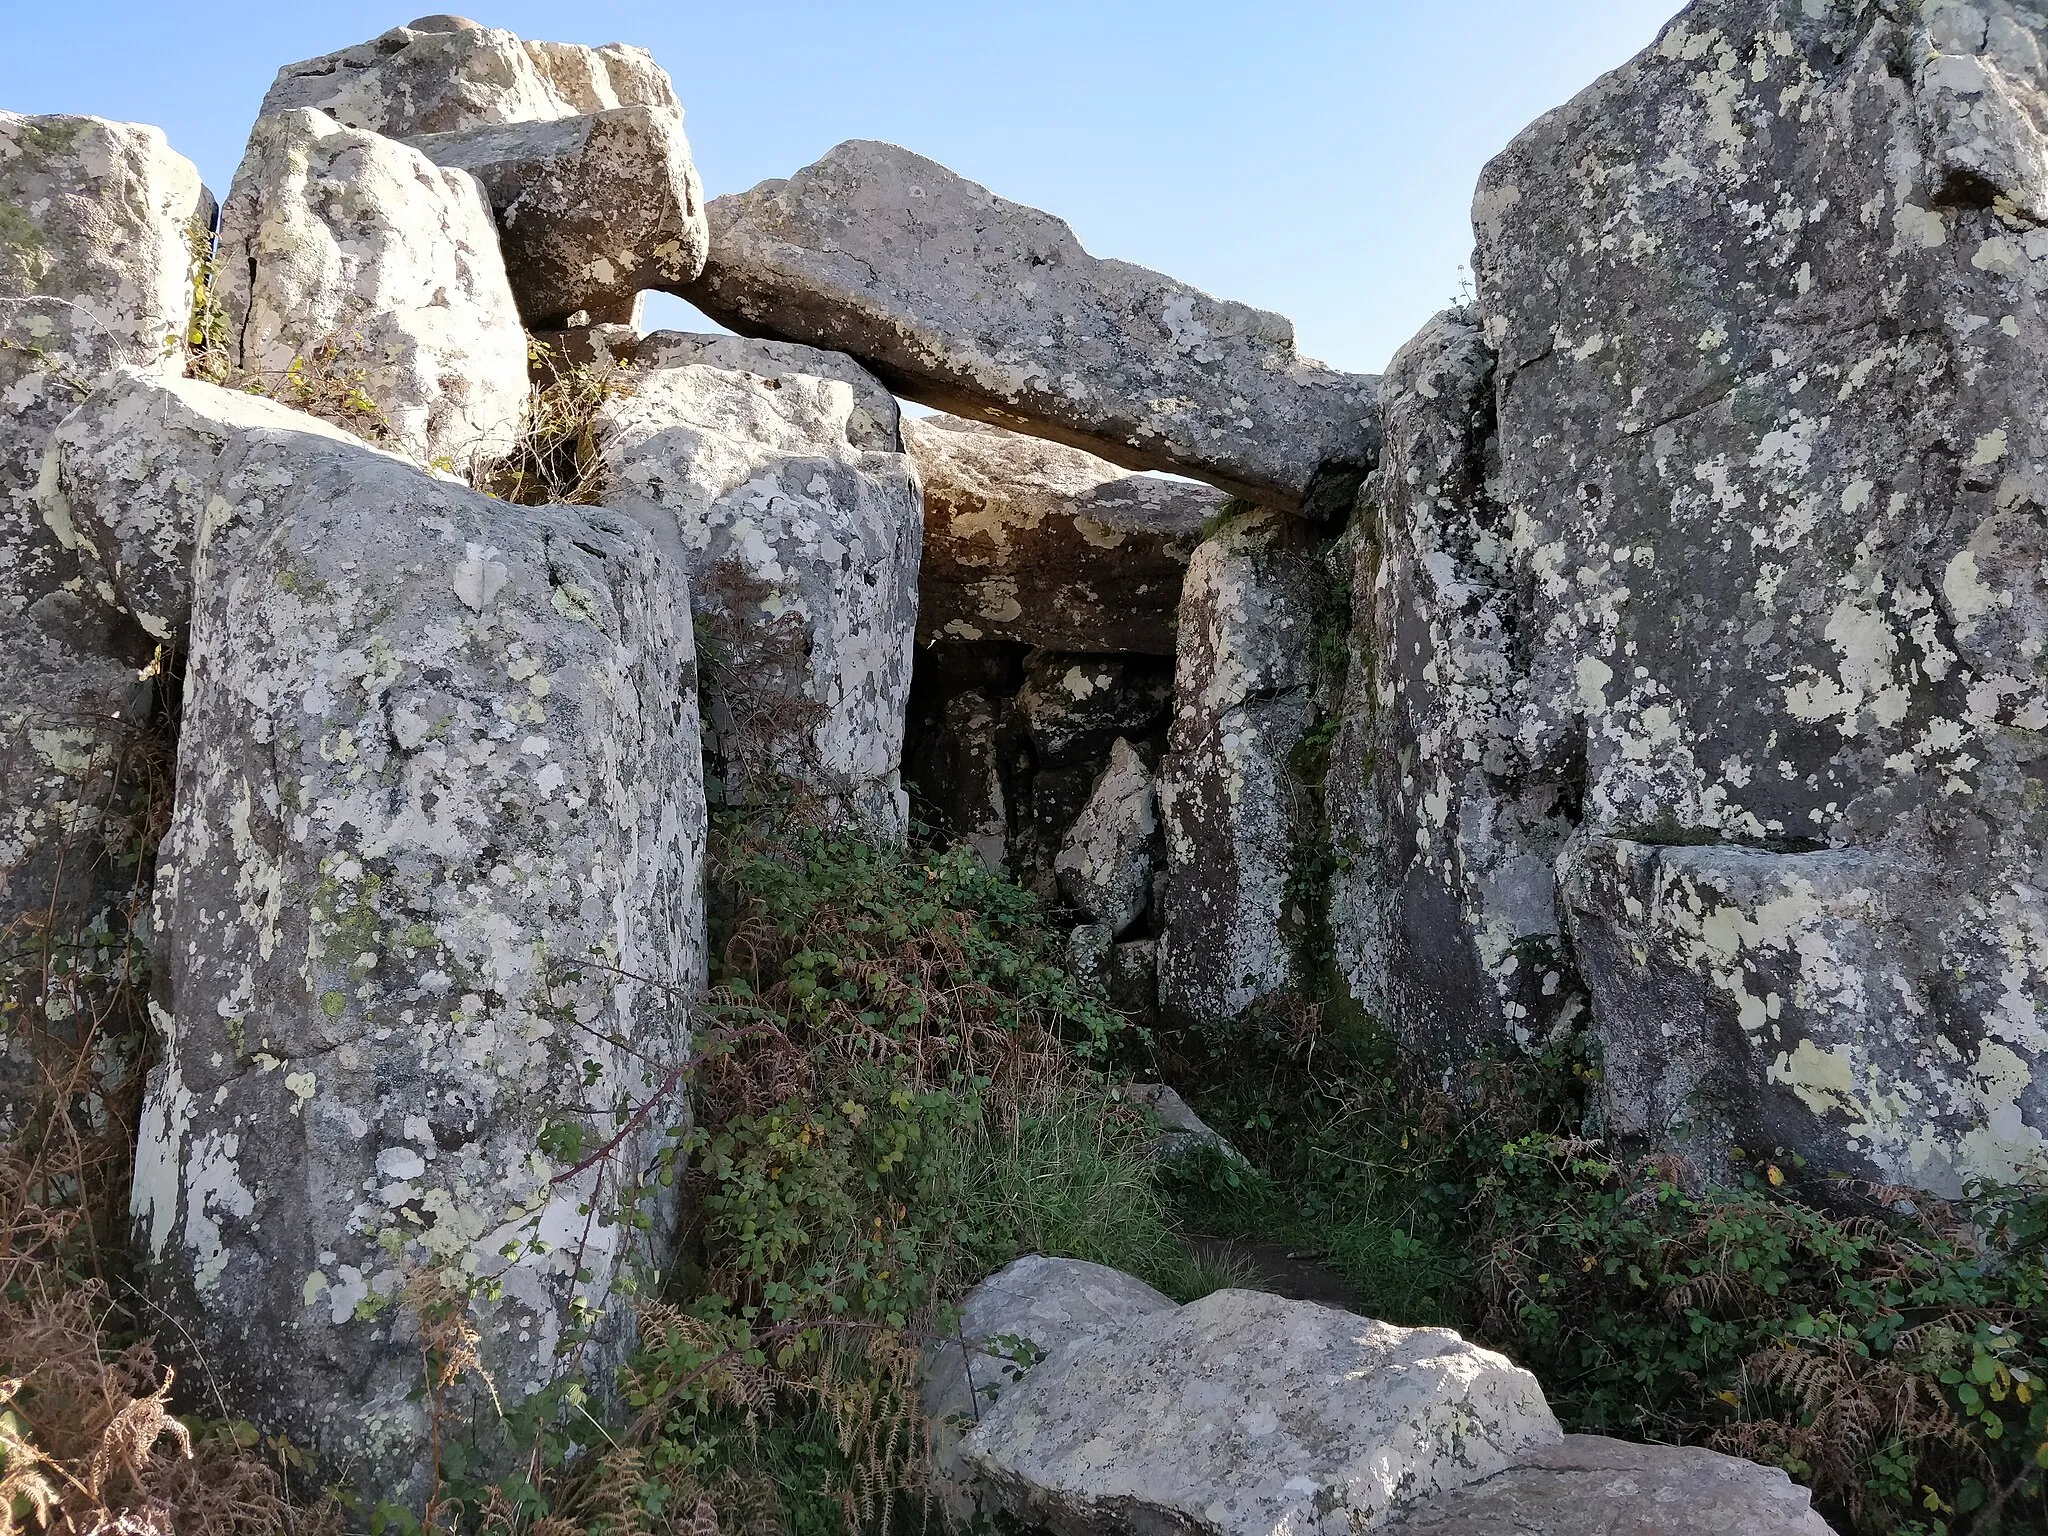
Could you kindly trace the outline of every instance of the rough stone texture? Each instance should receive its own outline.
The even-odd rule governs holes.
[[[520,428],[528,397],[526,346],[491,216],[477,181],[466,172],[440,169],[419,151],[307,109],[260,118],[223,210],[216,270],[230,361],[276,389],[294,369],[321,398],[338,398],[357,384],[375,407],[363,430],[423,462],[445,461],[458,469],[509,450]]]
[[[321,110],[346,125],[397,138],[456,131],[481,125],[553,120],[636,105],[681,111],[670,80],[644,49],[615,44],[598,47],[521,40],[512,33],[445,16],[425,18],[357,46],[281,68],[261,107],[263,116],[303,107]]]
[[[1582,1014],[1582,994],[1559,952],[1560,921],[1551,862],[1572,830],[1579,802],[1568,759],[1537,769],[1518,745],[1530,704],[1528,680],[1517,668],[1522,598],[1513,528],[1498,495],[1492,354],[1482,340],[1476,313],[1442,314],[1397,355],[1383,383],[1385,438],[1382,460],[1360,499],[1352,585],[1352,657],[1342,722],[1325,785],[1337,872],[1332,893],[1332,928],[1339,965],[1354,998],[1411,1051],[1436,1060],[1459,1060],[1506,1039],[1532,1044]]]
[[[1067,442],[1131,468],[1173,470],[1272,505],[1299,507],[1325,464],[1365,470],[1377,448],[1376,380],[1334,371],[1297,355],[1290,323],[1276,315],[1216,299],[1143,268],[1089,256],[1063,221],[1002,199],[904,148],[852,140],[792,177],[713,201],[711,262],[684,297],[730,329],[845,350],[875,371],[898,394],[946,410]]]
[[[1781,1470],[1695,1448],[1637,1445],[1593,1436],[1567,1435],[1560,1443],[1531,1452],[1515,1468],[1417,1505],[1387,1529],[1402,1536],[1832,1536],[1830,1528],[1810,1507],[1809,1495]]]
[[[1124,1098],[1144,1105],[1158,1116],[1162,1130],[1151,1144],[1156,1155],[1169,1160],[1179,1158],[1201,1149],[1212,1149],[1235,1161],[1244,1162],[1243,1157],[1227,1139],[1210,1127],[1176,1091],[1166,1084],[1133,1084],[1121,1089]]]
[[[1109,764],[1097,779],[1085,807],[1068,832],[1054,865],[1059,887],[1068,904],[1117,936],[1132,926],[1143,913],[1149,899],[1159,825],[1153,773],[1137,750],[1121,737],[1113,744]]]
[[[192,228],[210,223],[212,200],[191,163],[173,152],[158,129],[80,116],[25,116],[0,110],[0,998],[11,1022],[0,1033],[0,1135],[37,1092],[38,1037],[47,1029],[66,1039],[68,1018],[91,1015],[104,999],[46,982],[43,953],[101,929],[118,955],[129,912],[146,907],[148,872],[117,861],[138,849],[145,815],[133,791],[147,775],[133,759],[158,702],[150,668],[155,642],[115,605],[103,571],[65,527],[46,521],[36,496],[49,434],[91,386],[118,364],[180,370],[193,293]],[[105,957],[78,950],[66,958],[89,974]]]
[[[934,1346],[924,1361],[921,1402],[934,1430],[933,1460],[942,1500],[956,1523],[966,1523],[977,1509],[976,1492],[958,1451],[961,1439],[1005,1391],[1020,1381],[1033,1360],[1074,1340],[1125,1321],[1172,1310],[1176,1304],[1155,1289],[1122,1272],[1086,1262],[1031,1256],[1019,1259],[978,1285],[963,1301],[955,1341]]]
[[[251,431],[297,432],[345,443],[355,441],[338,427],[269,400],[152,370],[124,367],[114,373],[52,433],[41,496],[44,519],[92,554],[118,605],[157,641],[181,642],[191,616],[194,544],[207,504],[219,491],[219,461]]]
[[[985,693],[971,690],[951,697],[944,706],[943,729],[930,738],[935,751],[922,766],[921,781],[939,788],[943,797],[930,803],[941,832],[971,845],[986,867],[995,873],[1005,870],[1009,853],[1009,813],[1002,772],[1000,733],[995,711]]]
[[[408,139],[437,165],[475,174],[497,219],[505,267],[522,316],[529,329],[560,327],[579,310],[598,322],[624,322],[633,313],[643,290],[674,288],[702,272],[709,241],[702,189],[678,111],[658,107],[634,106],[553,121],[487,125]]]
[[[635,353],[635,362],[645,369],[697,364],[778,379],[791,375],[840,380],[854,389],[854,411],[849,423],[849,439],[856,448],[894,454],[905,450],[900,409],[895,397],[870,373],[846,354],[795,344],[718,334],[660,331],[642,338]]]
[[[1158,787],[1168,874],[1165,925],[1158,956],[1160,1006],[1170,1016],[1209,1020],[1235,1018],[1254,1002],[1296,981],[1293,941],[1309,920],[1290,900],[1289,881],[1312,828],[1304,815],[1305,787],[1295,778],[1292,757],[1317,716],[1312,646],[1318,600],[1318,568],[1297,520],[1261,509],[1237,518],[1196,550],[1182,603],[1173,718]]]
[[[922,509],[916,474],[905,456],[857,449],[849,439],[856,396],[848,384],[800,374],[775,379],[687,364],[638,374],[633,394],[607,403],[601,421],[609,501],[677,542],[690,567],[693,604],[705,652],[706,745],[727,798],[746,799],[778,777],[821,796],[827,808],[885,837],[901,837],[908,823],[900,772],[912,664]]]
[[[1067,1342],[988,1408],[961,1448],[964,1460],[984,1482],[985,1499],[1060,1536],[1134,1529],[1249,1536],[1340,1536],[1381,1527],[1402,1505],[1488,1477],[1530,1451],[1557,1441],[1560,1433],[1533,1376],[1443,1330],[1398,1328],[1326,1307],[1243,1291],[1222,1291],[1177,1310],[1153,1313]]]
[[[170,1350],[199,1355],[230,1410],[319,1453],[325,1467],[377,1497],[417,1498],[428,1455],[416,1315],[400,1295],[411,1277],[466,1292],[483,1362],[508,1406],[574,1367],[602,1386],[632,1332],[624,1285],[664,1258],[674,1215],[657,1199],[648,1231],[615,1224],[669,1127],[685,1116],[666,1072],[688,1049],[688,1000],[703,981],[702,804],[690,622],[684,576],[644,528],[602,510],[508,507],[355,443],[261,427],[224,453],[199,537],[176,815],[161,865],[156,1016],[164,1037],[142,1121],[132,1208]],[[450,1423],[498,1422],[468,1384],[452,1391]],[[582,1303],[597,1321],[580,1343],[571,1309]],[[244,404],[220,394],[224,419]]]
[[[1020,716],[1041,768],[1090,767],[1083,795],[1093,783],[1092,765],[1105,757],[1119,737],[1136,739],[1151,733],[1170,711],[1174,679],[1163,667],[1148,665],[1142,660],[1116,656],[1081,656],[1039,652],[1028,663],[1026,680],[1017,697]]]
[[[2040,5],[1786,6],[1771,0],[1700,0],[1642,55],[1527,131],[1484,175],[1475,206],[1480,303],[1497,364],[1501,488],[1523,600],[1513,649],[1528,689],[1514,738],[1528,780],[1577,783],[1586,834],[1639,844],[1747,846],[1757,860],[1702,865],[1703,892],[1676,852],[1636,867],[1663,897],[1655,913],[1576,909],[1572,937],[1643,931],[1660,954],[1594,975],[1594,1018],[1602,1037],[1647,1026],[1628,1012],[1643,980],[1710,964],[1688,946],[1702,934],[1715,975],[1680,1016],[1655,1021],[1675,1042],[1712,1038],[1733,994],[1740,1035],[1715,1046],[1724,1081],[1767,1086],[1713,1110],[1744,1146],[1779,1130],[1793,1145],[1853,1148],[1843,1171],[1949,1189],[1959,1177],[2010,1177],[2048,1148],[2048,1042],[2036,1006],[2048,980],[2048,918],[2040,881],[2048,624],[2039,525],[2048,494],[2047,122]],[[1855,918],[1829,945],[1803,953],[1783,935],[1827,929],[1830,911]],[[1839,1044],[1882,1007],[1887,1028],[1845,1055]],[[1858,962],[1889,931],[1909,953]],[[1844,869],[1804,862],[1827,850],[1856,851]],[[1907,930],[1889,892],[1917,888]],[[1654,1109],[1609,1103],[1620,1122]]]
[[[1207,486],[1133,473],[1074,448],[954,417],[907,420],[903,436],[924,484],[927,510],[920,618],[920,639],[1010,640],[1067,652],[1174,654],[1177,612],[1187,564],[1205,524],[1222,510],[1228,498]]]

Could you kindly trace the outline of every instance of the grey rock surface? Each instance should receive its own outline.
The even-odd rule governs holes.
[[[710,240],[701,186],[679,112],[663,107],[631,106],[551,121],[485,125],[407,139],[437,165],[475,174],[496,217],[506,272],[524,322],[529,329],[558,328],[579,311],[599,323],[628,321],[644,290],[673,288],[700,275]]]
[[[1072,907],[1108,929],[1113,938],[1126,932],[1144,912],[1150,895],[1159,827],[1154,776],[1149,766],[1128,741],[1120,737],[1113,745],[1108,765],[1096,780],[1086,805],[1069,830],[1053,865],[1061,892]]]
[[[924,483],[927,513],[919,631],[924,639],[1015,641],[1065,652],[1173,655],[1177,612],[1188,561],[1204,527],[1226,505],[1227,497],[1205,485],[1130,472],[1081,450],[956,417],[937,416],[906,421],[903,438]]]
[[[1006,200],[926,159],[890,144],[851,140],[793,176],[713,201],[711,262],[684,297],[731,330],[848,351],[899,394],[934,407],[1065,442],[1133,469],[1167,469],[1276,506],[1299,507],[1326,464],[1362,472],[1377,449],[1376,380],[1339,372],[1298,356],[1290,323],[1280,316],[1216,299],[1144,268],[1089,256],[1065,222]]]
[[[943,798],[932,806],[942,831],[968,843],[989,870],[1002,873],[1009,858],[1009,810],[1002,769],[1000,729],[994,706],[983,692],[971,689],[945,701],[942,729],[932,745],[944,759],[927,764],[926,782],[943,787]]]
[[[1480,310],[1497,363],[1498,477],[1520,600],[1509,650],[1524,677],[1510,778],[1571,786],[1585,836],[1630,844],[1747,847],[1754,856],[1689,886],[1682,852],[1654,856],[1638,880],[1586,879],[1573,919],[1679,951],[1705,919],[1715,978],[1655,1023],[1633,1015],[1642,965],[1602,967],[1593,989],[1594,1028],[1605,1039],[1655,1026],[1684,1041],[1717,1034],[1728,994],[1753,998],[1725,1061],[1762,1092],[1722,1107],[1735,1140],[1853,1149],[1840,1171],[1951,1190],[1961,1177],[2010,1178],[2048,1149],[2048,1037],[2036,1015],[2048,976],[2040,860],[2048,838],[2048,688],[2039,663],[2048,627],[2039,524],[2048,493],[2045,195],[2048,109],[2036,3],[1886,7],[1699,0],[1638,57],[1526,132],[1485,172],[1475,204]],[[1908,953],[1877,963],[1869,937],[1897,921],[1885,891],[1893,879],[1918,883]],[[1833,946],[1803,954],[1783,936],[1858,908],[1857,887],[1873,894]],[[1895,980],[1886,1029],[1845,1057],[1838,1048]],[[1657,893],[1660,909],[1588,911],[1602,890]],[[1856,852],[1857,873],[1815,880],[1816,855]]]
[[[1316,720],[1316,677],[1311,654],[1318,603],[1318,564],[1299,521],[1265,509],[1238,516],[1199,547],[1190,566],[1182,604],[1173,717],[1158,784],[1167,876],[1165,927],[1158,954],[1160,1007],[1170,1018],[1230,1019],[1296,981],[1293,937],[1310,919],[1289,902],[1289,879],[1315,827],[1303,814],[1306,797],[1292,767],[1296,748]]]
[[[1398,1328],[1334,1309],[1243,1291],[1222,1291],[1172,1311],[1154,1312],[1074,1339],[1058,1348],[987,1409],[960,1449],[991,1504],[1061,1536],[1089,1536],[1107,1530],[1166,1530],[1235,1536],[1334,1536],[1382,1528],[1404,1505],[1484,1479],[1561,1436],[1533,1376],[1443,1330]]]
[[[1244,1162],[1243,1157],[1228,1140],[1206,1123],[1176,1090],[1164,1083],[1132,1083],[1120,1090],[1123,1098],[1143,1105],[1159,1117],[1161,1133],[1152,1144],[1158,1156],[1171,1160],[1204,1148],[1214,1150],[1235,1161]]]
[[[1830,1527],[1811,1508],[1809,1495],[1781,1470],[1697,1448],[1639,1445],[1593,1436],[1567,1435],[1557,1444],[1528,1453],[1519,1465],[1485,1480],[1420,1503],[1387,1528],[1400,1536],[1831,1536]]]
[[[922,508],[915,472],[903,455],[863,450],[850,440],[856,398],[849,384],[803,375],[768,378],[694,364],[637,372],[632,393],[606,403],[601,422],[608,502],[660,532],[688,560],[697,627],[704,644],[706,744],[724,795],[743,802],[780,780],[813,793],[831,813],[886,837],[902,837],[908,823],[900,772],[912,663]]]
[[[845,382],[854,391],[854,410],[849,422],[849,439],[856,448],[896,454],[906,449],[901,428],[901,410],[895,398],[871,373],[845,354],[802,345],[721,334],[659,331],[642,338],[635,352],[635,362],[645,369],[697,364],[778,379],[794,374]]]
[[[1173,680],[1166,670],[1129,657],[1040,652],[1031,656],[1025,682],[1017,697],[1018,715],[1042,769],[1087,768],[1083,797],[1092,785],[1095,769],[1120,737],[1138,739],[1150,734],[1165,720],[1171,707]]]
[[[218,288],[230,363],[297,405],[304,390],[314,409],[423,463],[444,463],[459,471],[509,451],[521,428],[528,399],[527,348],[489,209],[474,176],[437,167],[420,151],[306,108],[260,118],[223,209],[217,261]]]
[[[680,111],[671,81],[644,49],[616,44],[599,47],[531,41],[456,17],[436,16],[393,29],[368,42],[282,68],[262,103],[263,116],[303,107],[321,110],[345,125],[397,138],[454,131],[489,124],[552,120],[636,105]]]
[[[174,372],[182,368],[193,295],[193,230],[210,224],[213,204],[193,164],[171,150],[159,129],[82,116],[0,113],[0,540],[0,1013],[0,1136],[40,1093],[44,1036],[68,1042],[74,1021],[106,1012],[90,975],[119,972],[129,916],[148,907],[148,870],[136,865],[148,816],[136,788],[149,779],[151,731],[158,704],[152,637],[122,611],[94,554],[61,519],[47,520],[37,494],[50,433],[102,377],[121,364]],[[45,951],[53,943],[83,963],[45,969]],[[94,931],[107,935],[105,950],[81,942]]]
[[[666,1259],[673,1209],[655,1200],[645,1228],[616,1220],[638,1201],[666,1129],[687,1119],[669,1075],[688,1049],[691,998],[704,981],[702,866],[704,822],[688,597],[682,569],[632,520],[593,509],[509,507],[359,444],[260,425],[221,456],[199,539],[175,818],[162,860],[154,1015],[163,1036],[142,1119],[131,1209],[169,1351],[200,1356],[229,1410],[318,1453],[324,1468],[373,1498],[419,1498],[428,1475],[418,1307],[447,1297],[477,1329],[479,1358],[508,1407],[573,1369],[601,1387],[633,1335],[627,1292]],[[505,1465],[488,1396],[473,1378],[450,1389],[445,1412],[478,1438],[478,1466]],[[219,391],[224,418],[245,404]]]

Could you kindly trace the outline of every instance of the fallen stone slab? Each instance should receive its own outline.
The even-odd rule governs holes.
[[[1641,1445],[1592,1436],[1567,1435],[1557,1444],[1527,1453],[1519,1465],[1485,1480],[1419,1503],[1387,1528],[1395,1536],[1833,1536],[1830,1526],[1811,1508],[1810,1495],[1782,1470],[1696,1448]]]
[[[262,102],[262,116],[300,108],[317,108],[347,126],[398,138],[455,131],[486,124],[553,120],[636,105],[680,111],[671,80],[644,49],[617,44],[599,47],[532,41],[455,16],[429,16],[393,29],[368,42],[282,68]]]
[[[1127,740],[1119,737],[1112,746],[1109,762],[1095,783],[1087,803],[1070,829],[1053,865],[1061,893],[1075,910],[1108,929],[1112,939],[1125,933],[1142,915],[1150,898],[1159,828],[1153,771]]]
[[[447,133],[411,136],[407,141],[439,166],[470,172],[481,182],[496,218],[506,272],[526,327],[532,331],[561,327],[579,311],[595,323],[628,321],[645,289],[668,289],[695,278],[704,266],[709,239],[701,187],[679,113],[663,108],[636,106],[549,121],[480,126]]]
[[[602,1393],[634,1336],[629,1299],[668,1259],[674,1207],[644,1198],[665,1133],[687,1117],[672,1078],[690,1044],[690,1001],[703,981],[703,808],[688,596],[683,570],[632,520],[596,509],[510,507],[358,443],[262,424],[221,455],[198,540],[176,810],[162,858],[153,1013],[163,1033],[142,1116],[131,1207],[164,1348],[203,1373],[230,1413],[315,1452],[324,1471],[371,1498],[417,1502],[429,1480],[429,1408],[420,1395],[423,1319],[443,1310],[473,1328],[489,1391],[472,1375],[443,1394],[441,1427],[458,1426],[479,1469],[511,1465],[493,1395],[508,1409],[573,1371]],[[237,420],[247,403],[213,391],[223,420]]]
[[[183,368],[192,309],[196,233],[211,226],[213,203],[195,168],[156,128],[72,115],[30,116],[0,110],[0,454],[0,1020],[0,1138],[44,1096],[43,1069],[69,1064],[80,1020],[108,1019],[108,1081],[125,1071],[130,1042],[113,1040],[109,995],[127,966],[129,918],[147,910],[149,807],[139,790],[155,773],[153,728],[160,704],[155,639],[123,612],[93,554],[62,519],[47,518],[38,498],[49,434],[97,382],[122,364],[175,373]]]
[[[645,336],[634,350],[633,361],[641,368],[663,368],[694,364],[747,373],[772,380],[795,374],[847,383],[854,393],[854,411],[849,420],[848,438],[856,448],[887,453],[905,452],[901,411],[895,397],[870,373],[846,354],[796,344],[720,334],[660,331]]]
[[[903,438],[924,483],[927,511],[920,616],[921,640],[1014,641],[1064,652],[1173,655],[1178,607],[1188,561],[1204,527],[1222,511],[1229,499],[1210,486],[1130,472],[1078,449],[955,417],[939,416],[905,421]]]
[[[988,1408],[960,1448],[963,1461],[981,1481],[984,1501],[1058,1536],[1089,1536],[1106,1530],[1157,1529],[1231,1536],[1330,1536],[1382,1528],[1403,1507],[1491,1476],[1561,1437],[1533,1376],[1443,1329],[1402,1329],[1323,1306],[1244,1291],[1221,1291],[1184,1307],[1133,1318],[1056,1347]]]
[[[1355,476],[1371,466],[1378,447],[1377,380],[1330,369],[1297,354],[1291,324],[1280,316],[1214,298],[1144,268],[1089,256],[1064,221],[1003,199],[929,160],[893,145],[853,140],[795,175],[712,201],[712,258],[682,296],[732,330],[851,353],[900,395],[940,409],[1065,442],[1132,469],[1167,470],[1200,479],[1256,502],[1299,509],[1326,467]]]
[[[230,364],[269,392],[414,458],[462,470],[510,451],[521,429],[529,393],[526,339],[505,270],[492,216],[474,176],[440,168],[418,150],[304,108],[259,119],[223,210],[218,250],[219,297]]]
[[[817,798],[827,813],[892,840],[908,830],[908,802],[899,777],[912,667],[922,507],[915,471],[904,455],[863,450],[852,443],[855,392],[847,383],[798,374],[775,378],[694,365],[635,372],[632,393],[607,401],[599,418],[608,501],[669,539],[690,568],[692,600],[703,646],[706,741],[718,796],[742,804],[794,788]]]

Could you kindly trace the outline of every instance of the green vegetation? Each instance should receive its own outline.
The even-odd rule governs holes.
[[[1184,1218],[1201,1231],[1279,1241],[1320,1258],[1353,1285],[1365,1310],[1398,1323],[1452,1325],[1532,1368],[1568,1427],[1629,1438],[1701,1444],[1783,1467],[1811,1486],[1838,1529],[1860,1533],[2012,1533],[2048,1529],[2048,1195],[1995,1189],[1949,1205],[1886,1189],[1815,1180],[1783,1156],[1737,1170],[1733,1188],[1696,1193],[1672,1161],[1617,1162],[1588,1132],[1588,1103],[1598,1068],[1572,1043],[1533,1061],[1476,1065],[1445,1086],[1399,1064],[1381,1041],[1325,1030],[1317,1009],[1290,1005],[1242,1026],[1176,1038],[1171,1077],[1253,1160],[1257,1173],[1211,1158],[1177,1174]]]

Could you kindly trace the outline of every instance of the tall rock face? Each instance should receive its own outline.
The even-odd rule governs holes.
[[[732,330],[850,352],[901,395],[946,410],[1063,441],[1133,469],[1173,470],[1267,504],[1295,508],[1313,499],[1326,469],[1354,476],[1369,466],[1377,446],[1376,380],[1339,372],[1298,356],[1290,322],[1274,314],[1219,300],[1144,268],[1089,256],[1065,222],[1005,199],[893,144],[851,140],[794,176],[713,201],[711,261],[683,296]]]
[[[1556,850],[1559,816],[1579,822],[1558,863],[1572,944],[1611,1060],[1609,1116],[1725,1174],[1728,1147],[1794,1146],[1838,1168],[1942,1191],[2016,1172],[2043,1153],[2048,1111],[2039,1007],[2048,961],[2041,869],[2048,594],[2039,535],[2048,460],[2048,244],[2048,109],[2041,42],[2048,10],[2007,3],[1911,7],[1700,0],[1646,52],[1528,131],[1485,172],[1475,207],[1483,339],[1495,352],[1499,469],[1475,500],[1470,468],[1448,481],[1456,521],[1487,539],[1427,549],[1388,533],[1390,625],[1414,621],[1395,589],[1438,587],[1439,612],[1470,619],[1431,679],[1393,673],[1404,747],[1451,721],[1483,725],[1416,768],[1420,834],[1486,840],[1506,894],[1485,897],[1439,924],[1405,884],[1389,927],[1463,926],[1468,994],[1512,1028],[1491,917],[1510,941],[1552,926],[1521,910],[1524,873]],[[1396,486],[1410,522],[1442,511]]]
[[[466,171],[441,169],[419,151],[304,108],[259,119],[223,211],[219,242],[219,299],[229,362],[267,388],[423,462],[462,469],[509,452],[519,433],[528,396],[527,347],[489,208],[477,180]]]
[[[1438,1061],[1461,1059],[1507,1041],[1532,1045],[1581,1013],[1580,991],[1562,954],[1552,861],[1577,824],[1577,772],[1568,751],[1542,762],[1523,749],[1529,683],[1518,664],[1524,619],[1517,550],[1508,509],[1498,500],[1499,443],[1494,422],[1494,359],[1470,310],[1442,314],[1396,357],[1383,384],[1386,447],[1359,503],[1352,583],[1352,649],[1343,717],[1326,782],[1333,854],[1332,927],[1338,965],[1355,999],[1413,1052]]]
[[[654,1200],[636,1225],[664,1131],[685,1118],[671,1075],[689,1048],[689,999],[703,983],[703,809],[687,586],[681,569],[631,520],[593,509],[508,507],[338,436],[285,429],[231,393],[186,383],[163,409],[188,424],[213,407],[224,451],[183,427],[164,451],[193,447],[187,473],[210,488],[199,530],[176,813],[161,865],[156,1015],[164,1039],[142,1120],[132,1206],[155,1297],[237,1414],[293,1438],[374,1497],[416,1497],[427,1474],[428,1406],[420,1400],[422,1317],[450,1306],[477,1330],[479,1357],[507,1406],[579,1368],[601,1386],[631,1337],[628,1295],[666,1259],[673,1211]],[[449,1389],[442,1422],[475,1425],[488,1461],[497,1416],[474,1382]]]
[[[152,664],[158,640],[121,610],[96,559],[61,515],[47,516],[37,496],[49,434],[93,384],[118,365],[181,369],[192,305],[196,242],[211,225],[213,203],[191,162],[171,151],[160,130],[79,116],[28,116],[0,111],[0,484],[0,917],[0,999],[9,1022],[0,1031],[0,1133],[36,1097],[44,1031],[73,1041],[108,1005],[91,980],[123,971],[128,916],[147,903],[147,870],[137,864],[148,821],[142,788],[153,777],[146,731],[158,705]],[[106,1019],[109,1034],[124,1033],[132,1021]]]
[[[906,421],[903,436],[925,487],[926,519],[919,625],[921,641],[1014,641],[1065,653],[1173,655],[1179,602],[1189,560],[1204,526],[1222,510],[1228,498],[1208,486],[1131,473],[1081,450],[957,418],[941,416]]]
[[[916,618],[922,503],[915,473],[907,457],[854,446],[855,390],[844,382],[795,373],[776,378],[688,364],[636,373],[631,393],[606,403],[601,423],[608,501],[671,540],[689,566],[698,630],[704,644],[706,746],[717,781],[713,793],[739,803],[776,792],[778,781],[814,795],[828,812],[890,839],[907,831],[908,809],[900,775]]]

